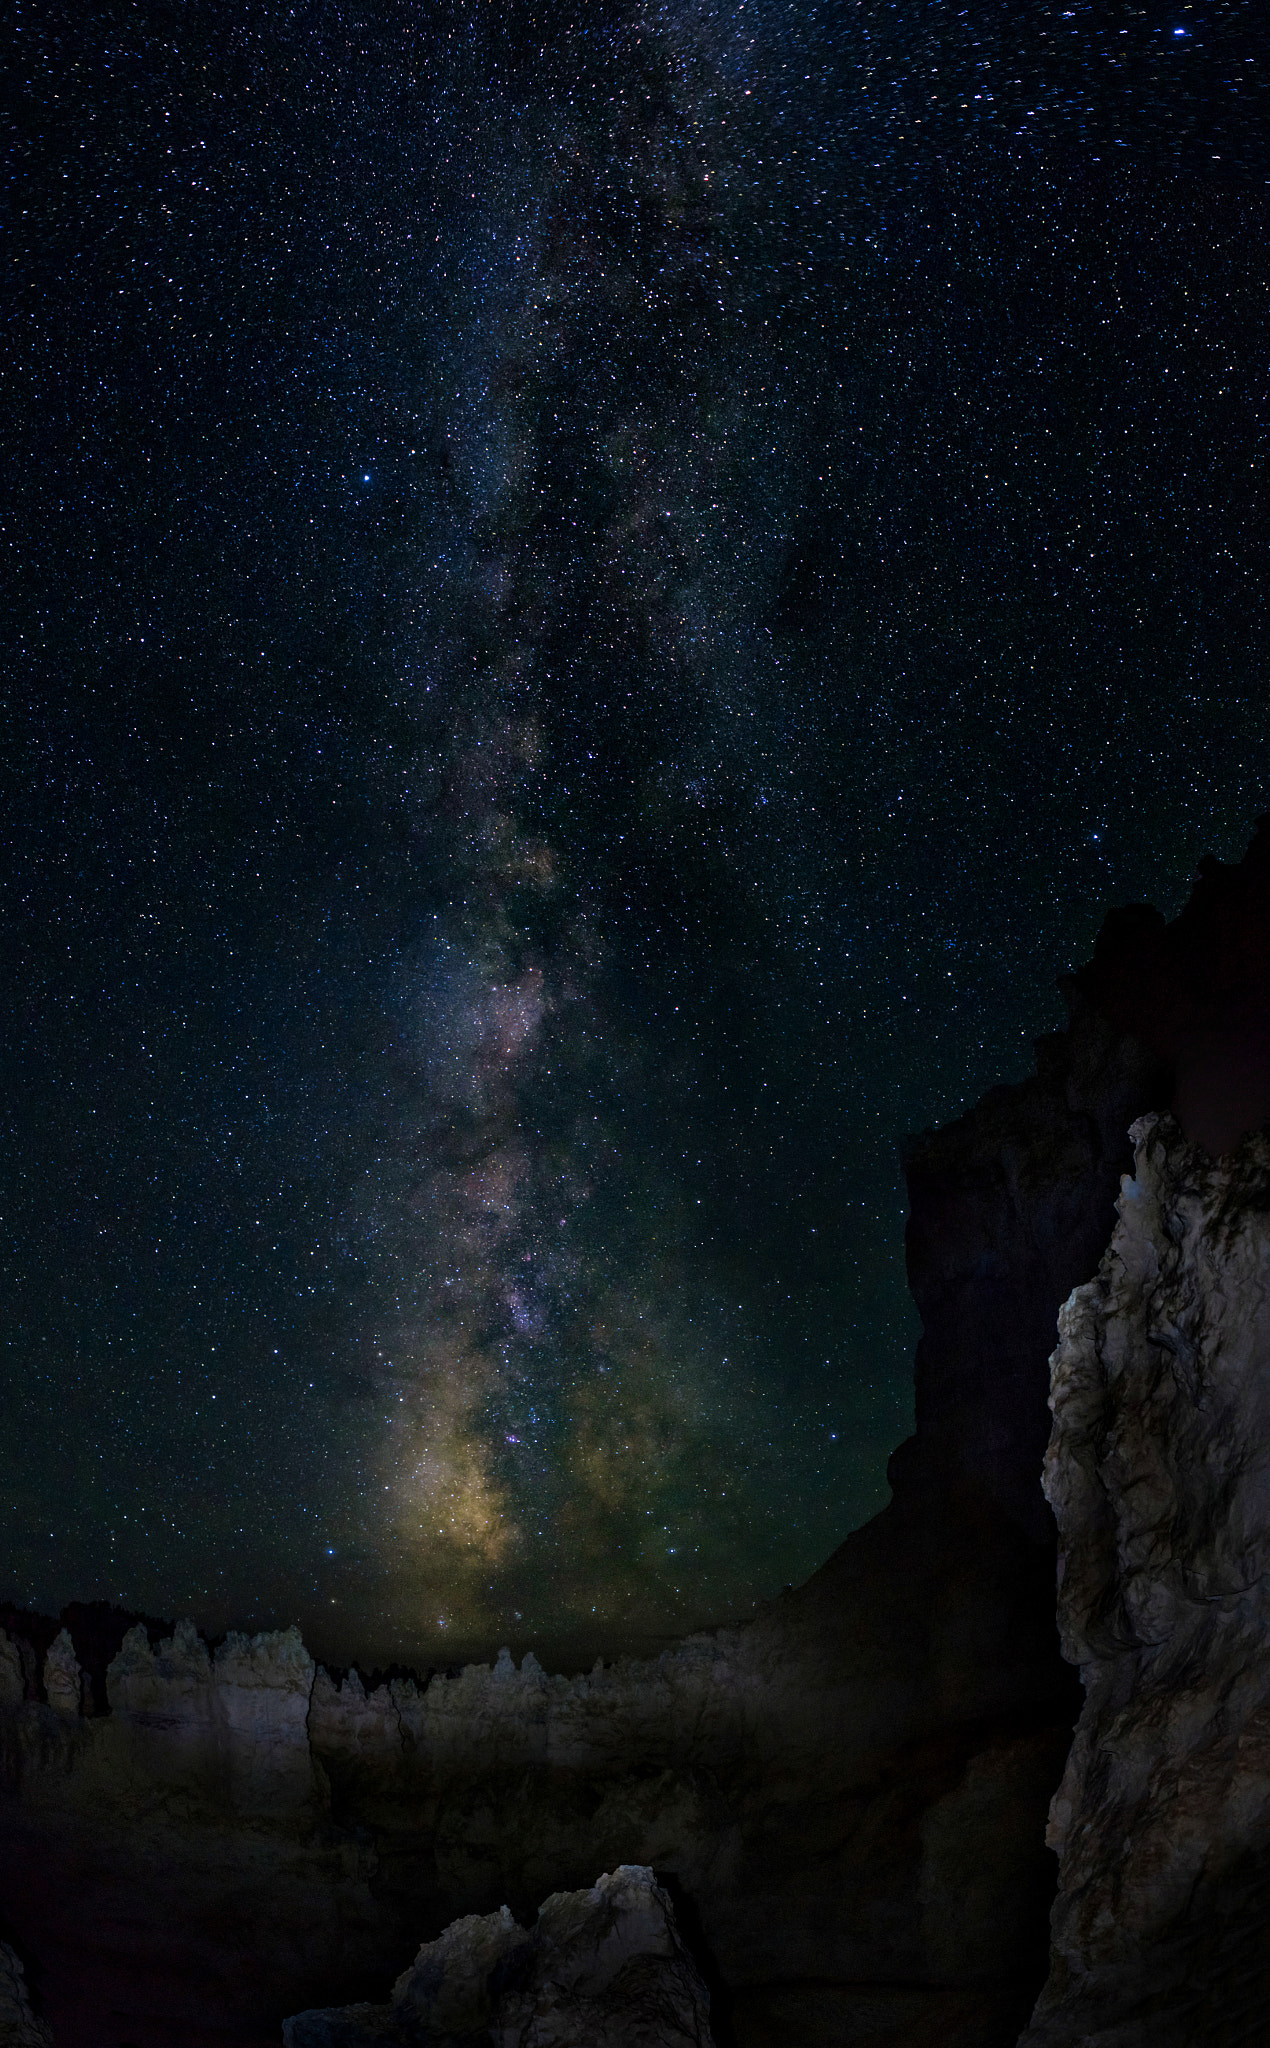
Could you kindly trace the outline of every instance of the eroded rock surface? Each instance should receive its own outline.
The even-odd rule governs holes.
[[[505,1905],[497,1914],[463,1917],[421,1948],[413,1964],[398,1980],[390,2003],[303,2013],[285,2021],[284,2048],[393,2048],[393,2044],[417,2043],[424,2048],[566,2048],[712,2048],[707,1988],[678,1931],[670,1898],[647,1867],[622,1866],[584,1890],[554,1894],[543,1904],[532,1928],[523,1928]]]
[[[46,2025],[34,2017],[32,2012],[21,1961],[9,1945],[0,1940],[0,2048],[52,2048],[52,2036]]]
[[[1067,1656],[1079,1664],[1087,1698],[1051,1819],[1051,1840],[1061,1856],[1051,1975],[1027,2037],[1028,2048],[1263,2040],[1270,2006],[1270,1283],[1270,1135],[1255,1136],[1218,1163],[1187,1143],[1171,1118],[1146,1117],[1135,1127],[1136,1171],[1124,1184],[1114,1236],[1095,1281],[1076,1289],[1063,1309],[1052,1367],[1053,1433],[1044,1473],[1062,1544],[1059,1614]]]

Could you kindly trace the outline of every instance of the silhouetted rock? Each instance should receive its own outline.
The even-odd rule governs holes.
[[[1110,914],[1099,936],[1092,963],[1075,978],[1081,994],[1106,1018],[1117,1035],[1134,1038],[1168,1069],[1171,1085],[1157,1107],[1170,1109],[1187,1136],[1216,1157],[1236,1147],[1243,1135],[1270,1122],[1270,818],[1262,818],[1247,854],[1235,865],[1202,859],[1194,892],[1178,918],[1169,924],[1153,909],[1136,905]]]
[[[420,2048],[575,2048],[712,2048],[707,1990],[679,1934],[670,1898],[647,1867],[623,1866],[585,1890],[554,1894],[543,1903],[533,1928],[522,1928],[505,1905],[498,1913],[461,1918],[423,1948],[395,1986],[391,2003],[303,2013],[283,2023],[284,2048],[392,2048],[392,2044],[418,2043]]]
[[[27,1645],[20,1640],[12,1639],[0,1629],[0,1708],[16,1710],[27,1696],[28,1672],[33,1677],[34,1659]]]
[[[1185,1140],[1172,1118],[1147,1117],[1136,1129],[1137,1163],[1119,1201],[1119,1221],[1096,1280],[1076,1289],[1063,1309],[1052,1367],[1054,1424],[1045,1477],[1062,1539],[1059,1613],[1067,1654],[1079,1664],[1087,1698],[1050,1825],[1061,1863],[1052,1973],[1026,2040],[1031,2048],[1263,2039],[1270,2002],[1270,1949],[1265,1940],[1270,1868],[1270,1135],[1256,1136],[1217,1164]]]
[[[1128,1131],[1136,1116],[1167,1101],[1173,1078],[1164,1061],[1113,1030],[1074,979],[1061,984],[1072,1012],[1068,1030],[1037,1040],[1037,1074],[1017,1085],[992,1089],[968,1115],[910,1141],[904,1154],[910,1209],[906,1240],[909,1283],[923,1322],[915,1366],[916,1434],[892,1459],[890,1478],[899,1502],[916,1492],[939,1494],[967,1485],[985,1494],[1021,1534],[1050,1550],[1054,1528],[1037,1482],[1049,1429],[1048,1375],[1037,1367],[1052,1347],[1058,1306],[1096,1267],[1111,1230],[1119,1179],[1132,1163]]]

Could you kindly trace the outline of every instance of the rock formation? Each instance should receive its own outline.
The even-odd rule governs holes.
[[[1030,2048],[1264,2039],[1270,2004],[1270,1488],[1270,1135],[1255,1136],[1219,1163],[1186,1142],[1173,1119],[1147,1117],[1135,1128],[1136,1166],[1119,1199],[1119,1222],[1096,1279],[1074,1291],[1062,1312],[1052,1366],[1054,1426],[1044,1481],[1060,1527],[1059,1615],[1066,1654],[1080,1666],[1086,1699],[1049,1829],[1061,1859],[1052,1974],[1026,2039]]]
[[[8,1944],[0,1941],[0,2048],[51,2048],[52,2037],[47,2027],[32,2014],[23,1968],[19,1958]]]
[[[1173,1106],[1191,1138],[1239,1133],[1270,1095],[1270,1033],[1262,1044],[1270,922],[1270,830],[1238,869],[1210,868],[1174,926],[1139,911],[1110,920],[1090,968],[1068,981],[1069,1029],[1039,1042],[1037,1074],[908,1147],[909,1274],[922,1319],[915,1436],[892,1460],[893,1502],[806,1582],[742,1627],[692,1637],[652,1662],[622,1659],[578,1677],[549,1676],[529,1657],[381,1684],[317,1669],[294,1631],[207,1647],[195,1630],[75,1606],[57,1622],[0,1608],[0,1926],[36,1968],[37,2005],[62,2048],[241,2048],[276,2041],[284,2014],[379,1998],[421,1939],[507,1904],[525,1922],[545,1894],[589,1888],[596,1870],[649,1865],[672,1891],[712,1989],[715,2036],[740,2048],[1013,2047],[1045,1977],[1056,1863],[1042,1836],[1080,1700],[1054,1626],[1054,1528],[1040,1491],[1050,1353],[1060,1303],[1094,1272],[1111,1231],[1134,1118]],[[1090,1801],[1124,1687],[1168,1678],[1151,1641],[1100,1635],[1102,1609],[1075,1608],[1093,1563],[1063,1581],[1069,1642],[1111,1663],[1055,1813],[1065,1876],[1056,1925],[1057,1964],[1035,2025],[1049,2048],[1086,1992],[1132,1979],[1142,1960],[1100,1948],[1111,1838],[1063,1819]],[[1151,1854],[1196,1877],[1197,1943],[1213,1942],[1204,1885],[1256,1884],[1259,1866],[1196,1864],[1157,1828]],[[1201,1589],[1209,1632],[1252,1612],[1250,1581],[1225,1577],[1225,1551]],[[1251,1695],[1232,1680],[1221,1710],[1237,1748],[1257,1726]],[[1147,1754],[1125,1720],[1124,1811],[1139,1826],[1133,1763]],[[1102,1522],[1088,1554],[1113,1590],[1121,1568]],[[1165,1923],[1157,1900],[1141,1923],[1144,1955]],[[1180,1755],[1191,1737],[1170,1723],[1156,1756]],[[1218,1737],[1193,1753],[1218,1769]]]
[[[1262,818],[1244,860],[1229,866],[1209,857],[1201,861],[1195,892],[1172,924],[1146,905],[1112,912],[1099,937],[1091,965],[1075,978],[1081,995],[1104,1017],[1117,1035],[1134,1039],[1168,1071],[1169,1091],[1154,1107],[1170,1109],[1187,1136],[1216,1158],[1237,1147],[1243,1135],[1270,1123],[1270,818]]]
[[[707,1989],[677,1930],[672,1902],[649,1868],[623,1866],[585,1890],[554,1894],[542,1905],[532,1929],[521,1927],[505,1905],[497,1914],[463,1917],[421,1948],[413,1964],[398,1980],[390,2003],[302,2013],[283,2023],[284,2048],[461,2048],[635,2048],[712,2048]]]
[[[703,1950],[723,1979],[738,2041],[838,2041],[845,2011],[863,2041],[935,2021],[954,2039],[1009,2042],[1026,2014],[1042,1971],[1049,1882],[1041,1830],[1069,1735],[1034,1681],[1035,1641],[1017,1623],[1027,1590],[1009,1570],[973,1579],[975,1530],[948,1531],[939,1557],[900,1530],[856,1584],[829,1572],[746,1628],[691,1640],[651,1664],[629,1661],[574,1679],[549,1677],[529,1658],[371,1688],[314,1670],[295,1634],[229,1641],[213,1657],[187,1623],[154,1644],[134,1627],[106,1674],[110,1713],[92,1716],[28,1696],[5,1712],[4,1912],[40,1961],[46,2008],[60,2042],[84,2048],[272,2040],[285,2011],[367,1995],[399,1969],[416,1935],[504,1895],[523,1916],[548,1887],[586,1884],[584,1859],[614,1866],[634,1847],[694,1905]],[[16,1692],[20,1645],[9,1642],[5,1668]],[[927,1694],[933,1652],[944,1692]],[[872,1606],[883,1567],[887,1609]]]

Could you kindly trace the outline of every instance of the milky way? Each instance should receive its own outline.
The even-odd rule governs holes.
[[[507,1641],[589,1652],[748,1612],[885,1501],[885,1456],[909,1427],[912,1323],[903,1288],[898,1140],[1027,1066],[1029,1037],[1056,1022],[1055,974],[1084,955],[1107,905],[1144,896],[1175,910],[1200,852],[1237,855],[1266,796],[1264,560],[1266,116],[1244,10],[742,5],[729,9],[120,8],[23,16],[18,278],[5,344],[15,577],[5,749],[8,978],[3,1591],[45,1608],[96,1595],[217,1625],[299,1618],[317,1642],[365,1655],[449,1656]]]

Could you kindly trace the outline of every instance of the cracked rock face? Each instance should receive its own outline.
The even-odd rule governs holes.
[[[1187,1143],[1171,1117],[1146,1116],[1135,1125],[1136,1169],[1123,1183],[1116,1229],[1095,1281],[1076,1289],[1062,1309],[1052,1368],[1053,1431],[1044,1476],[1060,1533],[1059,1617],[1066,1655],[1080,1666],[1087,1697],[1064,1778],[1051,1806],[1050,1840],[1061,1856],[1050,1978],[1036,2009],[1026,2048],[1261,2040],[1270,1998],[1270,1496],[1270,1133],[1255,1136],[1217,1163]]]
[[[507,1907],[486,1916],[465,1916],[421,1948],[414,1964],[397,1981],[391,2003],[303,2013],[283,2023],[285,2048],[390,2048],[390,2044],[427,2044],[427,2048],[499,2048],[712,2048],[707,1990],[678,1932],[670,1898],[647,1867],[623,1865],[586,1890],[554,1894],[541,1906],[534,1928],[521,1928]]]

